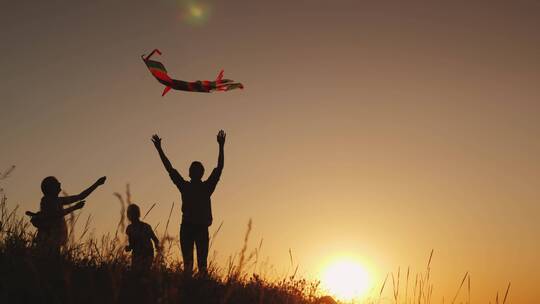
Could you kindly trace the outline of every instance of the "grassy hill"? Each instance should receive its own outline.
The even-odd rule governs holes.
[[[89,233],[89,218],[76,240],[74,230],[78,217],[68,215],[69,241],[61,256],[45,257],[39,253],[34,243],[35,231],[27,219],[17,207],[9,209],[6,195],[0,191],[0,303],[291,303],[326,303],[332,299],[317,296],[318,283],[313,283],[291,276],[278,281],[269,281],[263,279],[255,273],[248,273],[244,270],[255,255],[247,252],[245,246],[235,260],[233,258],[226,269],[220,269],[211,263],[208,276],[200,277],[184,276],[181,262],[171,254],[174,239],[165,232],[161,239],[163,250],[157,255],[152,270],[143,274],[131,271],[129,255],[124,252],[125,238],[120,231],[124,231],[124,221],[123,210],[116,233],[98,238]],[[125,200],[117,193],[124,211],[130,197],[128,192]],[[250,231],[248,227],[246,241]]]

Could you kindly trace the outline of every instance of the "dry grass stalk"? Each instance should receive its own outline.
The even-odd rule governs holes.
[[[244,243],[241,252],[240,252],[238,265],[236,271],[236,278],[240,277],[241,273],[242,275],[242,270],[246,261],[246,254],[249,238],[252,228],[252,221],[253,220],[249,219],[247,230],[244,239]]]
[[[507,299],[511,284],[511,282],[509,282],[507,289],[505,293],[504,299],[503,300],[503,304],[505,304]]]
[[[290,263],[292,267],[294,264],[294,262],[291,248],[289,248],[289,249],[288,253],[289,251]]]
[[[468,275],[468,272],[466,272],[457,291],[451,303],[454,304],[457,298],[464,283]]]
[[[380,302],[382,295],[383,292],[388,278],[389,274],[387,274],[384,281],[383,282],[382,286],[379,293],[378,302],[376,303],[380,303]]]
[[[124,200],[121,194],[117,192],[116,192],[112,194],[115,196],[116,196],[119,201],[120,205],[120,214],[119,218],[120,218],[119,222],[117,226],[117,230],[124,231],[125,229],[125,214],[126,208]]]
[[[410,270],[410,266],[407,267],[406,279],[406,283],[405,298],[405,303],[409,302],[408,301],[408,290],[409,280]]]
[[[418,272],[415,276],[415,282],[413,294],[412,300],[413,298],[413,304],[416,298],[417,289],[418,285]]]
[[[126,199],[127,205],[128,205],[132,204],[131,196],[130,185],[128,182],[126,185]]]
[[[146,220],[145,219],[147,216],[152,210],[156,205],[156,203],[154,203],[145,214],[146,215],[144,215],[142,220]]]
[[[85,225],[83,229],[83,231],[80,236],[78,242],[80,242],[87,233],[89,231],[91,219],[91,215],[89,215],[85,223]]]
[[[6,171],[2,172],[0,172],[0,180],[3,180],[9,177],[11,173],[15,170],[16,166],[14,165],[10,166]]]
[[[397,283],[392,272],[391,276],[392,275],[393,293],[395,303],[397,304],[399,299],[399,293],[400,275],[400,267],[398,267],[397,278]]]
[[[209,251],[212,248],[214,241],[221,229],[224,223],[223,220],[218,227],[213,233],[210,240],[209,245]]]
[[[168,236],[168,229],[170,221],[175,204],[173,200],[171,207],[170,212],[168,216],[164,233],[164,238],[167,234]]]
[[[427,266],[428,271],[430,270],[430,266],[432,261],[432,258],[434,253],[434,249],[432,249],[430,255]]]
[[[468,297],[467,304],[470,304],[471,290],[471,284],[470,275],[469,273],[468,280]]]

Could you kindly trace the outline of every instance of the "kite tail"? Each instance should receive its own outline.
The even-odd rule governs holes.
[[[220,91],[227,91],[232,83],[234,83],[234,81],[230,79],[224,79],[224,71],[222,68],[219,73],[215,81],[214,82],[214,86],[213,90]],[[240,86],[236,86],[235,88],[243,88],[243,86],[241,84]]]
[[[222,84],[218,86],[217,85],[216,91],[228,91],[236,89],[244,89],[244,87],[242,83],[239,83],[229,82],[227,83]]]

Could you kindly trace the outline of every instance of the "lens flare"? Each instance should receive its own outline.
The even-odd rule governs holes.
[[[204,25],[207,21],[210,15],[211,10],[209,5],[203,2],[199,1],[190,1],[182,3],[182,18],[184,22],[190,25]]]
[[[191,5],[189,9],[190,15],[195,18],[199,18],[203,16],[204,12],[202,8],[198,6],[194,5]]]

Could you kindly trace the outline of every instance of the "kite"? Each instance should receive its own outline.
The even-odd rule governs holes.
[[[149,70],[158,81],[165,86],[162,96],[163,96],[171,89],[194,92],[201,92],[208,93],[216,91],[229,91],[235,89],[242,89],[244,88],[243,84],[229,79],[223,79],[224,70],[220,71],[215,81],[201,80],[189,82],[170,78],[164,66],[161,62],[149,59],[156,53],[162,54],[158,49],[154,49],[148,56],[142,55],[141,57]]]

